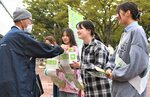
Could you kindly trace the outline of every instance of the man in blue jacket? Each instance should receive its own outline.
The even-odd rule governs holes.
[[[51,46],[44,43],[38,41],[34,39],[34,38],[30,33],[32,29],[32,16],[30,12],[24,9],[17,9],[13,14],[13,19],[15,24],[7,34],[1,39],[0,44],[0,91],[0,97],[36,97],[35,88],[36,79],[35,66],[35,58],[49,58],[54,57],[61,54],[64,50],[60,47],[56,45],[57,46]]]

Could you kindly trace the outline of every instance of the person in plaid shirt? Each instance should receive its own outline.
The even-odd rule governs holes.
[[[103,69],[105,66],[108,59],[108,51],[103,43],[96,39],[97,35],[95,35],[94,30],[94,26],[92,22],[87,20],[86,21],[82,21],[80,22],[76,25],[78,36],[78,38],[82,39],[84,43],[82,47],[81,55],[80,59],[80,63],[76,62],[73,62],[75,63],[70,65],[74,68],[80,68],[81,70],[81,76],[83,81],[84,89],[84,93],[85,97],[111,97],[110,85],[109,81],[105,76],[105,74],[101,74],[101,73],[95,70],[95,66],[97,66]]]

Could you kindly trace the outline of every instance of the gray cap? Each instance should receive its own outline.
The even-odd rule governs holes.
[[[28,18],[32,19],[32,15],[29,11],[25,9],[17,8],[15,12],[13,14],[13,20],[16,21],[17,21]]]

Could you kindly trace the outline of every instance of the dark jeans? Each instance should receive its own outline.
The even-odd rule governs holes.
[[[55,85],[53,83],[53,97],[59,97],[59,88]]]

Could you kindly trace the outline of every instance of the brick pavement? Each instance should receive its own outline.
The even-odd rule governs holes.
[[[41,69],[37,67],[36,70],[37,73],[39,73],[42,83],[44,91],[44,94],[40,97],[52,97],[52,91],[53,93],[52,88],[53,85],[50,79],[50,77],[45,76],[43,72],[44,69]],[[148,92],[147,97],[150,97],[150,79],[149,77],[148,87],[147,94]]]
[[[52,91],[53,93],[52,88],[53,84],[50,79],[50,77],[44,75],[44,69],[40,69],[37,65],[36,70],[36,71],[40,76],[41,80],[44,91],[44,94],[40,97],[52,97]]]

